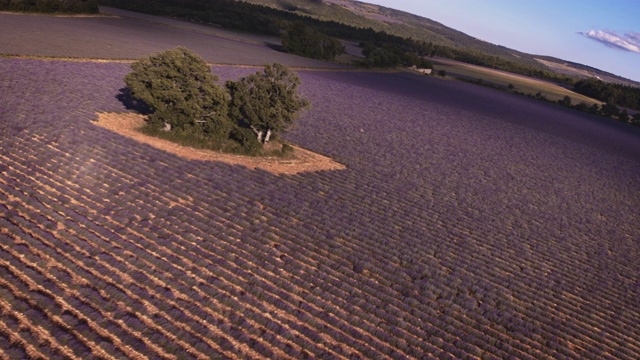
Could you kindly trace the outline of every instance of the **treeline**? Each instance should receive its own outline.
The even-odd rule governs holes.
[[[548,71],[499,56],[486,54],[479,51],[405,38],[371,28],[353,26],[333,21],[327,21],[265,6],[232,0],[158,0],[154,1],[134,0],[101,0],[100,4],[145,13],[180,18],[186,20],[213,24],[232,29],[271,35],[278,35],[291,28],[294,23],[301,21],[313,29],[314,34],[323,34],[331,37],[352,40],[368,45],[365,51],[366,60],[359,63],[360,65],[378,67],[390,67],[404,65],[422,65],[418,57],[431,56],[438,56],[497,69],[568,84],[572,84],[574,79]]]
[[[379,45],[369,42],[365,42],[360,44],[363,48],[362,53],[366,59],[356,62],[356,65],[368,67],[387,68],[392,68],[400,66],[410,67],[415,66],[419,68],[433,69],[432,63],[416,53],[416,52],[394,43],[386,43]]]
[[[590,78],[586,79],[580,80],[574,84],[574,91],[589,97],[597,99],[601,101],[623,107],[640,111],[640,88],[624,85],[612,83],[607,83],[595,78]]]
[[[206,23],[232,29],[268,35],[280,35],[281,30],[287,29],[292,23],[303,18],[298,15],[264,6],[247,3],[242,1],[228,0],[218,0],[214,1],[204,0],[157,0],[153,1],[139,0],[100,0],[100,5],[111,6],[128,10],[162,16],[178,18],[189,21]],[[319,20],[306,19],[305,23],[325,33],[316,26]]]
[[[178,18],[189,21],[200,22],[238,30],[268,35],[280,35],[282,31],[289,29],[293,24],[300,21],[318,31],[332,37],[360,41],[371,41],[377,43],[393,42],[392,43],[402,42],[403,38],[368,28],[351,26],[333,21],[326,21],[268,7],[235,0],[218,0],[214,1],[202,0],[158,0],[154,1],[136,0],[100,0],[100,5],[117,7],[122,9],[163,16]]]
[[[298,55],[316,59],[333,60],[337,56],[345,52],[344,47],[338,39],[331,37],[300,21],[296,21],[286,30],[282,34],[281,38],[282,44],[286,51]]]
[[[572,99],[567,95],[562,99],[554,102],[560,105],[581,111],[603,116],[620,121],[621,122],[640,127],[640,112],[631,115],[626,109],[622,109],[610,102],[601,105],[595,104],[589,105],[584,102],[580,102],[576,104],[572,104]],[[539,100],[551,102],[549,99],[540,92],[536,94],[526,94],[515,91],[515,93],[535,98]]]
[[[32,12],[43,13],[98,13],[98,0],[0,0],[0,11]]]

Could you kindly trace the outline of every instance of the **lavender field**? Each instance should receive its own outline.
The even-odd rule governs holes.
[[[195,50],[207,61],[222,64],[263,65],[270,62],[278,62],[288,66],[305,67],[313,67],[344,68],[344,66],[287,54],[273,49],[281,44],[279,38],[230,32],[218,28],[166,19],[122,10],[106,8],[110,11],[104,16],[78,17],[24,15],[20,14],[0,14],[0,54],[47,57],[59,57],[133,60],[182,45]],[[112,16],[113,12],[122,16]]]
[[[189,161],[93,125],[96,113],[128,111],[118,98],[129,64],[0,58],[0,359],[118,358],[439,359],[636,359],[640,357],[640,132],[635,128],[554,105],[463,83],[410,74],[313,70],[300,71],[303,93],[313,104],[286,139],[346,164],[347,170],[283,175],[215,162]],[[256,70],[248,67],[214,66],[222,81],[238,78]]]

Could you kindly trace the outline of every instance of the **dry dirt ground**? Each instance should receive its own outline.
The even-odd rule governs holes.
[[[251,168],[259,168],[275,174],[295,174],[303,172],[308,172],[334,170],[341,170],[347,167],[329,158],[294,145],[294,158],[262,157],[253,157],[224,153],[208,150],[196,149],[179,145],[167,140],[157,138],[143,134],[137,130],[144,124],[144,116],[132,113],[99,113],[95,124],[119,134],[190,160],[213,161],[219,161],[236,165],[241,165]]]

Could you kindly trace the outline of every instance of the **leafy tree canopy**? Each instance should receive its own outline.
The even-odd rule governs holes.
[[[217,78],[203,59],[186,48],[178,47],[142,59],[132,64],[132,71],[124,77],[128,92],[133,99],[144,102],[150,113],[144,132],[186,145],[255,155],[261,153],[264,143],[268,142],[273,134],[284,132],[291,126],[299,111],[310,104],[296,92],[301,82],[300,77],[285,66],[277,63],[266,65],[263,72],[258,72],[236,81],[228,81],[225,88],[216,84]],[[286,150],[283,143],[282,155]]]
[[[366,58],[365,60],[360,62],[360,65],[368,67],[393,68],[393,67],[404,66],[408,67],[415,66],[422,68],[433,68],[433,65],[427,60],[420,56],[412,49],[404,49],[398,44],[387,43],[380,47],[370,42],[365,42],[361,44],[363,48],[362,53]]]
[[[211,71],[209,66],[203,59],[186,48],[180,47],[148,57],[132,64],[132,72],[125,77],[125,82],[134,98],[144,101],[153,110],[149,117],[149,125],[156,128],[164,127],[195,134],[206,134],[215,138],[226,138],[233,127],[233,123],[228,119],[228,103],[229,97],[225,89],[214,82],[219,79]]]
[[[608,103],[612,103],[616,105],[633,109],[640,110],[640,88],[627,86],[614,83],[607,83],[595,78],[589,78],[580,80],[574,84],[574,90],[579,93]]]
[[[275,63],[270,65],[266,65],[263,72],[257,72],[235,82],[228,80],[227,85],[231,95],[230,112],[233,118],[240,119],[241,123],[254,131],[259,141],[263,143],[268,142],[272,133],[286,131],[297,117],[299,111],[310,104],[307,100],[298,95],[297,89],[301,82],[299,76],[281,64]]]
[[[312,58],[328,60],[333,60],[338,55],[344,53],[344,47],[338,40],[327,35],[300,21],[296,21],[282,34],[281,39],[284,48],[289,52],[299,55]]]

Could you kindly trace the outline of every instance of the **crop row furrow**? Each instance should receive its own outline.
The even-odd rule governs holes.
[[[134,281],[133,279],[129,279],[129,281],[133,283]],[[255,354],[254,353],[254,357],[256,357],[259,355]],[[89,256],[88,252],[87,254],[84,255]],[[184,298],[188,299],[190,298],[186,297]],[[134,254],[130,254],[128,255],[132,255]]]
[[[0,324],[0,333],[6,334],[10,343],[23,349],[26,355],[33,359],[46,359],[55,355],[49,353],[45,353],[40,350],[44,344],[53,347],[53,351],[62,353],[69,358],[70,349],[64,349],[49,335],[45,329],[35,325],[19,311],[15,310],[4,298],[0,298],[0,314],[4,320]],[[0,280],[1,285],[13,291],[4,281]],[[11,329],[7,324],[10,318],[14,319]],[[25,339],[26,336],[36,339]]]
[[[64,299],[60,295],[52,293],[47,289],[36,283],[21,272],[11,263],[3,259],[1,265],[7,269],[12,276],[21,281],[32,291],[38,291],[46,295],[53,300],[60,310],[60,313],[68,312],[81,321],[88,325],[88,329],[98,334],[103,339],[108,339],[117,346],[118,341],[112,335],[101,330],[97,324],[91,319],[87,317],[70,304]],[[86,331],[80,332],[75,329],[70,327],[55,314],[48,314],[48,318],[61,328],[67,331],[81,342],[83,348],[101,358],[112,358],[98,343],[90,339],[86,335]],[[21,297],[28,301],[28,295],[22,295],[20,291],[15,288],[15,285],[3,282],[3,286],[6,286],[14,291],[14,296]],[[142,354],[136,352],[131,349],[126,349],[120,346],[120,350],[128,356],[141,356]]]
[[[100,314],[100,323],[108,320],[109,322],[119,324],[123,330],[130,334],[135,334],[139,341],[143,342],[152,349],[159,355],[166,358],[171,356],[155,345],[150,343],[146,343],[145,339],[140,337],[139,331],[131,328],[119,319],[115,319],[113,314],[104,310],[111,305],[109,300],[105,303],[96,302],[96,297],[88,298],[85,293],[81,293],[79,289],[71,289],[67,286],[64,291],[70,296],[74,297],[91,308],[91,310]],[[29,248],[30,252],[36,255],[40,260],[48,262],[48,266],[54,262],[55,260],[35,248]],[[80,278],[84,286],[88,286],[95,291],[95,285],[92,284],[85,279]],[[55,278],[47,274],[41,273],[53,283]],[[74,274],[74,280],[78,283],[77,275]],[[34,269],[39,263],[33,263]],[[66,285],[64,284],[60,284],[60,288]],[[25,261],[25,257],[23,255],[23,261]]]
[[[101,273],[96,271],[94,267],[85,265],[86,260],[77,257],[69,257],[72,262],[80,265],[87,273],[91,274],[112,288],[124,294],[126,298],[142,305],[142,308],[134,308],[129,306],[125,311],[129,311],[136,314],[144,310],[149,314],[154,315],[159,313],[158,308],[151,302],[134,293],[126,286],[134,286],[145,290],[149,296],[150,300],[154,300],[160,298],[154,290],[138,284],[131,276],[110,264],[97,259],[92,259],[98,267],[109,272]],[[198,331],[186,321],[184,322],[177,322],[177,327],[188,331],[191,335],[196,337],[205,342],[214,349],[220,352],[224,352],[221,347]],[[74,243],[68,243],[70,247],[88,259],[92,258],[91,254],[84,249],[80,248]],[[155,349],[160,355],[165,351],[141,338],[147,345]],[[112,278],[122,279],[122,285],[113,281]],[[180,308],[178,304],[174,302],[168,301],[170,305]],[[175,322],[176,320],[165,316],[165,321]],[[162,327],[156,323],[152,328],[154,330]],[[213,333],[217,333],[216,336],[225,337],[214,329]],[[132,334],[139,333],[136,330],[130,329]],[[151,321],[147,319],[142,320],[150,325]],[[227,356],[232,357],[232,353],[227,353]],[[201,326],[203,321],[197,321]],[[101,240],[105,243],[105,238]],[[54,244],[48,244],[50,247]],[[99,291],[96,287],[94,290]],[[168,299],[160,299],[166,301]],[[143,312],[141,316],[145,316]],[[122,321],[118,322],[122,325]]]
[[[84,254],[87,258],[91,256],[87,253]],[[116,287],[118,286],[113,283],[109,284],[112,286],[116,286]],[[82,250],[78,248],[75,249],[81,252],[82,252]],[[129,309],[129,311],[134,311],[134,309]],[[102,280],[105,280],[104,276],[103,278],[102,276]],[[109,283],[109,280],[106,280],[107,283]],[[158,326],[156,326],[154,327],[158,328]],[[127,276],[123,276],[121,277],[125,277]],[[52,246],[51,244],[48,245]],[[122,325],[121,321],[120,324]],[[72,247],[74,246],[72,245],[71,245]],[[152,345],[151,345],[152,347],[154,346]],[[160,353],[162,353],[161,350]],[[90,270],[89,272],[91,272]],[[122,275],[121,273],[120,275]],[[98,277],[100,277],[99,275]],[[122,290],[121,288],[120,290]],[[133,332],[135,332],[134,330]]]
[[[192,302],[194,301],[193,300],[186,296],[185,295],[183,300],[191,302],[195,305],[197,305],[198,304]],[[136,255],[130,252],[127,252],[126,255],[133,257],[137,257]],[[147,274],[148,278],[155,279],[152,275]],[[133,283],[136,280],[132,279],[128,279],[128,281],[129,281]],[[164,285],[164,283],[160,281],[158,281],[160,285]],[[87,253],[86,256],[88,256],[91,254]],[[74,234],[76,233],[72,231],[71,233]],[[105,242],[105,241],[103,238],[103,242]],[[186,287],[186,284],[182,284],[185,285]],[[98,235],[96,234],[95,234],[93,235]],[[260,339],[257,340],[260,341]],[[127,280],[126,278],[124,279]]]
[[[226,254],[235,253],[238,258],[246,259],[245,251],[240,248],[228,247],[224,247],[217,251],[211,251],[203,248],[195,255],[200,254],[209,253],[207,257],[209,259],[217,256],[216,254],[222,253]],[[290,281],[298,277],[292,273],[287,273],[283,270],[281,270],[282,275],[279,278],[286,281],[286,280]],[[259,267],[253,266],[251,271],[254,276],[259,276],[261,279],[265,277],[265,275],[258,274],[258,271],[263,272],[259,270]],[[219,243],[211,243],[210,246],[218,247]],[[299,292],[299,290],[290,290],[289,293],[294,293]],[[273,280],[267,279],[267,283],[273,283]],[[226,244],[235,243],[232,241],[227,241]],[[262,285],[265,291],[270,289]],[[254,253],[259,250],[254,247]],[[331,321],[330,319],[329,323],[335,323],[335,320]],[[313,269],[308,268],[309,272],[313,271]],[[268,277],[272,277],[276,274],[272,274]],[[165,224],[165,226],[172,226],[169,224]]]

